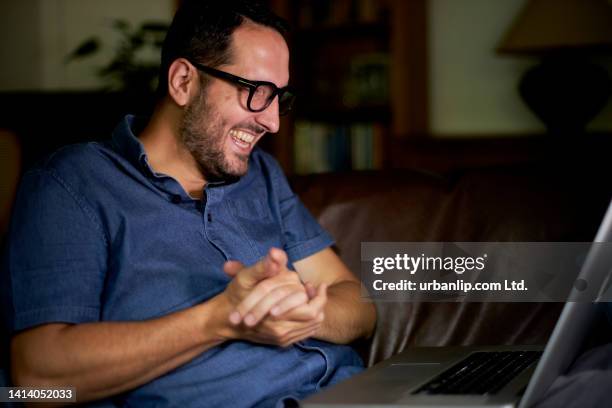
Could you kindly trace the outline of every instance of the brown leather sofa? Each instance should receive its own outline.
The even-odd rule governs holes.
[[[337,251],[353,272],[360,270],[360,244],[364,241],[528,241],[592,241],[612,194],[610,184],[596,181],[595,169],[553,169],[548,166],[523,165],[519,166],[495,167],[452,172],[442,176],[430,173],[405,170],[300,176],[291,179],[292,187],[323,226],[336,238]],[[411,346],[421,346],[505,344],[543,344],[550,334],[562,305],[555,303],[381,303],[376,304],[379,317],[375,335],[361,350],[368,364],[373,364]]]

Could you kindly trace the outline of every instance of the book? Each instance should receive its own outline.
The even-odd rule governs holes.
[[[379,123],[357,123],[350,125],[342,125],[319,122],[303,121],[296,122],[294,135],[295,139],[294,148],[294,169],[297,174],[308,174],[339,171],[379,169],[383,167],[383,157],[385,126]]]

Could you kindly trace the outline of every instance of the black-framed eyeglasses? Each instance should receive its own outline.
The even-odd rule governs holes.
[[[266,109],[273,101],[278,94],[279,108],[279,115],[286,115],[291,109],[295,100],[295,94],[290,86],[279,88],[273,83],[265,81],[256,81],[248,80],[232,74],[209,67],[190,60],[188,61],[199,70],[212,76],[229,82],[248,89],[249,93],[246,103],[247,108],[252,112],[260,112]]]

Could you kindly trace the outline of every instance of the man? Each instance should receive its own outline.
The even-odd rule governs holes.
[[[163,96],[147,124],[129,116],[116,128],[111,141],[64,148],[24,176],[12,222],[5,287],[12,333],[11,368],[13,381],[20,386],[75,386],[79,402],[97,401],[99,405],[213,406],[271,406],[311,394],[360,370],[361,362],[353,350],[343,344],[372,334],[376,316],[372,304],[360,301],[360,285],[330,248],[332,241],[294,196],[274,159],[254,147],[262,135],[279,131],[279,114],[289,108],[293,98],[287,86],[289,55],[279,19],[252,1],[185,1],[174,19],[163,48],[160,87]]]

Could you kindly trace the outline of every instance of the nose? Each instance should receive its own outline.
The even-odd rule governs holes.
[[[266,109],[261,112],[257,113],[256,120],[259,124],[265,128],[268,133],[277,133],[280,126],[279,109],[278,96],[276,96],[271,103]]]

